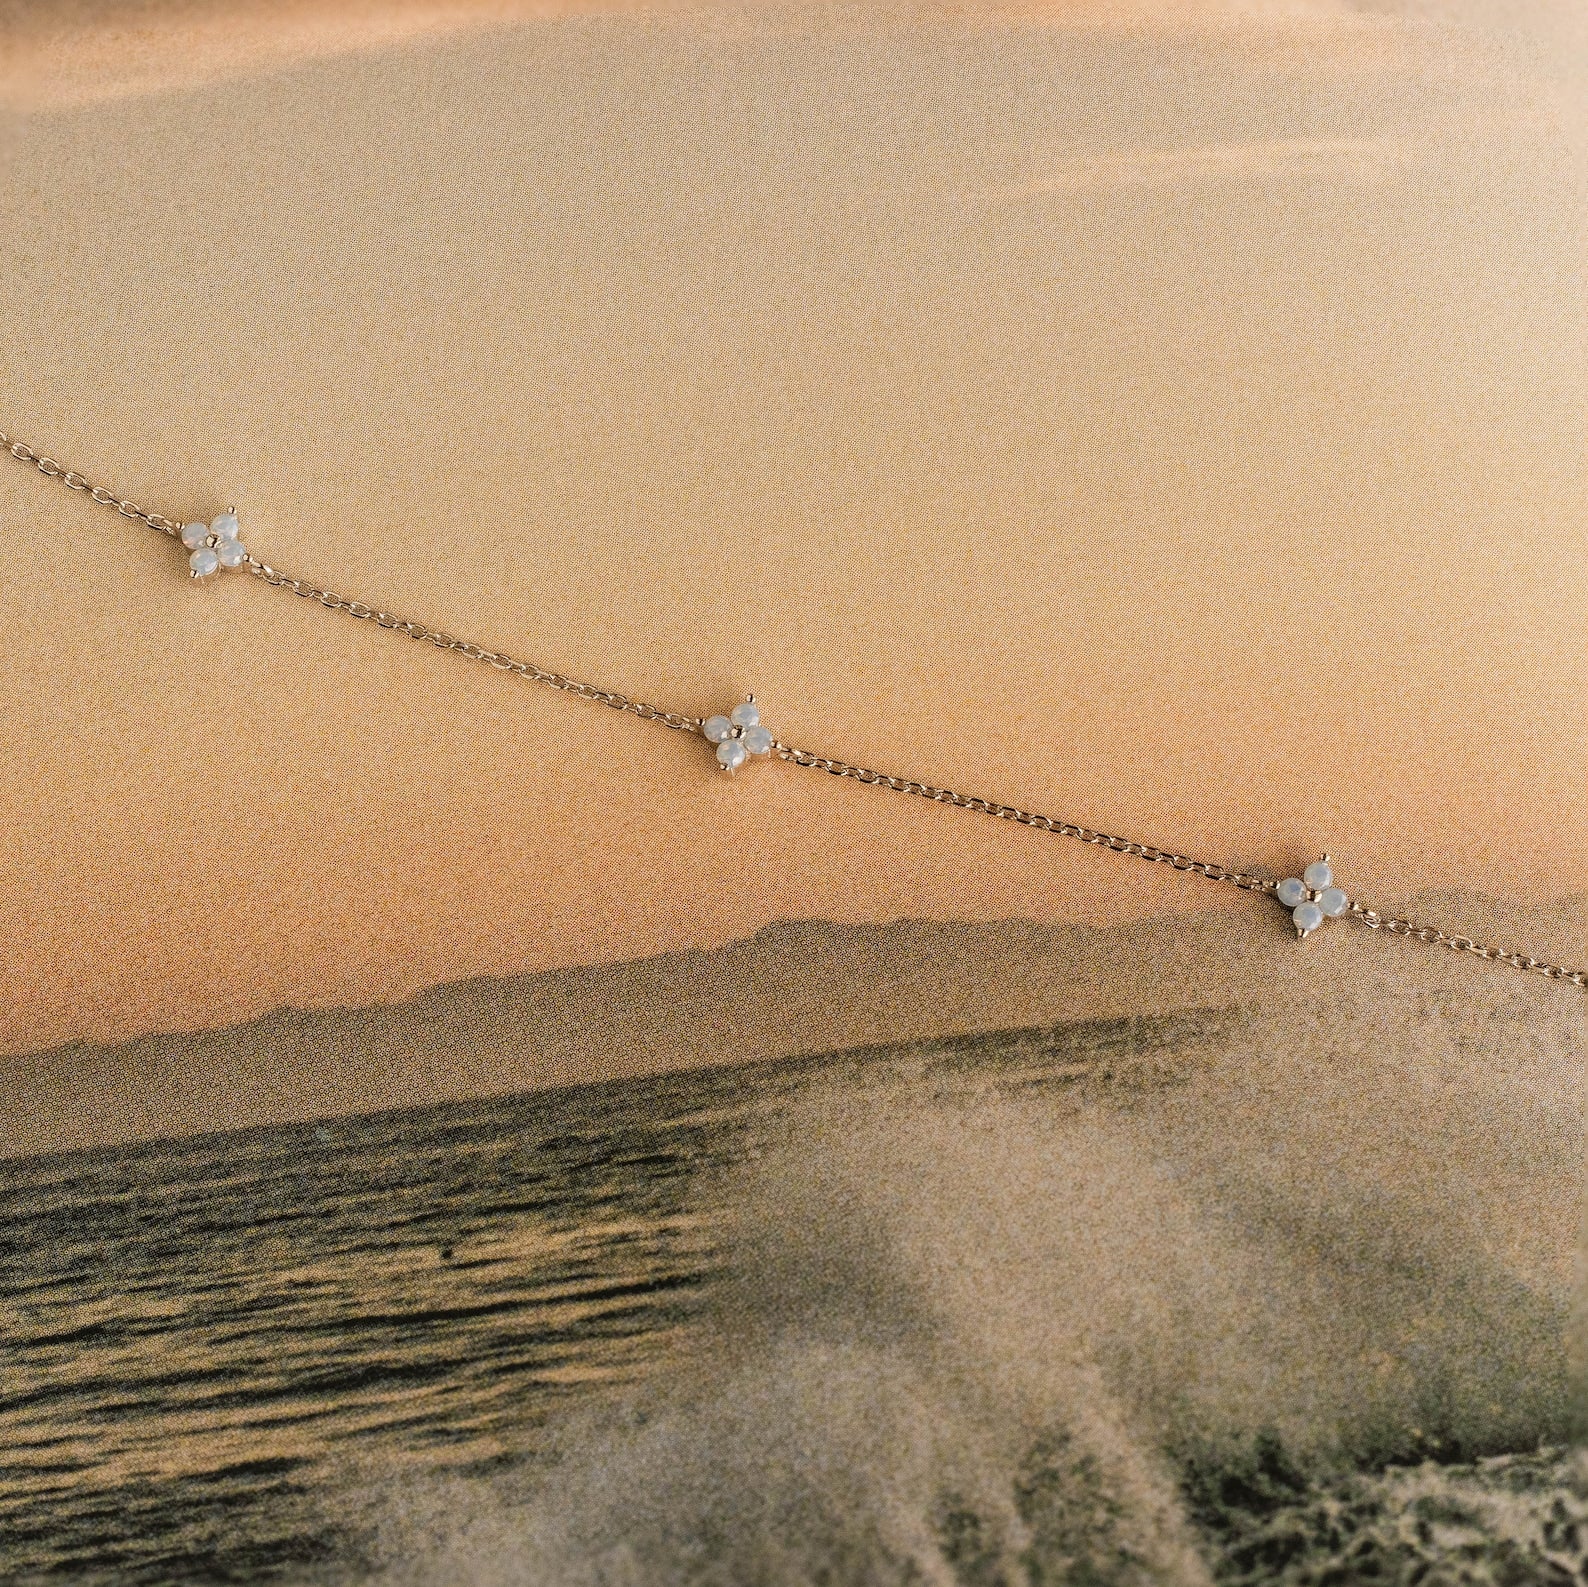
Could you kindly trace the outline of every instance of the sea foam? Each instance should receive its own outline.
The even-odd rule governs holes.
[[[1147,1069],[1117,1062],[1087,1080],[1024,1089],[919,1063],[825,1078],[765,1129],[751,1158],[697,1190],[701,1210],[718,1227],[719,1271],[672,1367],[639,1390],[545,1430],[533,1475],[395,1481],[356,1495],[359,1575],[416,1587],[695,1587],[1201,1582],[1323,1579],[1352,1539],[1372,1537],[1387,1576],[1450,1543],[1481,1582],[1483,1550],[1539,1568],[1588,1490],[1572,1454],[1546,1455],[1527,1483],[1484,1482],[1497,1457],[1577,1442],[1581,1427],[1571,1319],[1582,1202],[1582,1054],[1560,1027],[1531,1054],[1414,1005],[1353,1018],[1330,1011],[1212,1024]],[[1425,1522],[1435,1488],[1465,1521]]]

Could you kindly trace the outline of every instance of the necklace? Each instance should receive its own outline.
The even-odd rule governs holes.
[[[1336,882],[1329,854],[1305,866],[1300,875],[1276,881],[1005,804],[875,770],[784,744],[763,721],[753,694],[724,713],[699,718],[667,710],[494,651],[295,578],[262,561],[246,548],[235,507],[208,521],[183,523],[143,508],[0,432],[0,444],[10,456],[129,518],[176,539],[187,549],[190,578],[200,583],[239,568],[264,583],[391,631],[680,732],[698,735],[714,748],[717,770],[731,776],[753,759],[771,759],[986,814],[1272,898],[1287,910],[1298,942],[1334,919],[1345,918],[1390,935],[1410,938],[1588,989],[1588,971],[1572,969],[1399,916],[1386,915],[1353,899]]]

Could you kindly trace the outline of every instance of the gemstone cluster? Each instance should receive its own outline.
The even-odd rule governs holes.
[[[1349,911],[1351,904],[1347,894],[1335,884],[1329,857],[1326,853],[1322,859],[1307,866],[1300,878],[1291,877],[1280,882],[1275,889],[1275,895],[1281,903],[1291,910],[1298,937],[1303,938],[1327,919],[1341,916]]]
[[[197,522],[185,524],[180,531],[181,543],[190,550],[189,565],[191,577],[198,579],[205,578],[224,568],[236,568],[248,561],[248,554],[240,538],[239,522],[234,510],[228,510],[208,524]]]
[[[716,758],[721,769],[730,774],[746,761],[750,755],[768,755],[774,746],[774,735],[760,722],[760,712],[753,695],[734,707],[727,715],[714,715],[706,718],[700,727],[704,737],[716,746]]]

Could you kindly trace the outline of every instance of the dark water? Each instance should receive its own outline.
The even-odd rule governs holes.
[[[1533,1137],[1522,1170],[1576,1196],[1572,1129],[1556,1097],[1479,1096],[1492,1140],[1455,1121],[1469,1161],[1388,1192],[1375,1161],[1386,1104],[1428,1125],[1427,1090],[1395,1077],[1368,1109],[1349,1086],[1299,1122],[1285,1111],[1294,1073],[1242,1083],[1247,1121],[1238,1127],[1204,1060],[1260,1039],[1215,1017],[1097,1024],[776,1066],[753,1066],[0,1164],[4,1273],[0,1286],[0,1578],[7,1582],[723,1583],[1290,1581],[1588,1581],[1588,1477],[1575,1456],[1564,1337],[1569,1296],[1509,1222],[1516,1191],[1504,1140],[1546,1116],[1559,1139]],[[1372,1232],[1410,1219],[1434,1232],[1386,1250]],[[1461,1219],[1436,1205],[1455,1181],[1468,1188]]]

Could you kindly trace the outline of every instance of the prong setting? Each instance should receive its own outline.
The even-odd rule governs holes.
[[[1289,877],[1277,884],[1274,891],[1280,903],[1290,909],[1298,940],[1303,940],[1327,920],[1347,913],[1353,907],[1346,893],[1334,883],[1331,857],[1326,852],[1321,859],[1307,866],[1301,877]]]
[[[208,524],[198,521],[183,525],[179,533],[182,544],[189,550],[189,571],[192,578],[202,580],[221,570],[243,566],[248,560],[248,553],[240,537],[240,528],[235,508],[230,507]]]
[[[719,769],[730,776],[752,756],[767,756],[776,742],[770,730],[761,723],[759,708],[752,693],[727,713],[714,715],[704,719],[701,725],[702,735],[716,747],[716,757]]]

